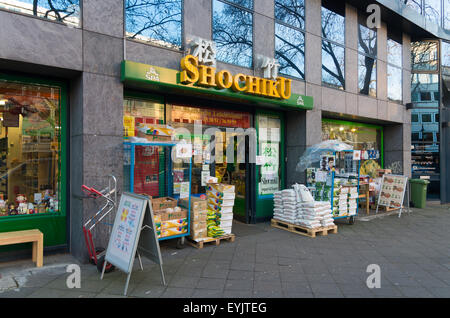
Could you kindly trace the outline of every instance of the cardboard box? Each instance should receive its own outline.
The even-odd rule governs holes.
[[[169,197],[161,197],[159,198],[155,198],[151,199],[151,200],[153,211],[163,210],[164,209],[171,208],[175,208],[177,205],[177,200],[173,198]]]
[[[188,217],[188,211],[185,209],[181,209],[181,211],[180,212],[176,212],[168,213],[165,209],[163,210],[158,210],[154,211],[155,220],[160,220],[160,222],[172,220],[176,220],[183,219]]]
[[[207,202],[206,200],[202,200],[199,198],[195,197],[191,197],[191,213],[195,211],[205,211],[207,208]],[[179,204],[181,207],[188,209],[189,205],[189,198],[185,199],[180,199]]]
[[[163,221],[161,223],[161,228],[162,230],[171,228],[175,227],[186,226],[188,225],[188,221],[187,218],[182,218],[184,219],[179,219]]]
[[[235,187],[234,185],[224,184],[208,184],[206,188],[207,192],[229,193],[235,193]]]
[[[177,235],[184,234],[188,232],[188,227],[186,226],[180,226],[182,227],[177,227],[165,229],[161,230],[161,237],[168,237]]]
[[[191,230],[190,237],[195,240],[203,238],[206,238],[207,236],[207,230],[205,229],[206,230],[201,230],[195,231],[195,232]]]
[[[190,226],[191,230],[195,231],[199,230],[203,230],[204,228],[206,231],[207,225],[206,221],[201,221],[203,222],[191,222]]]
[[[206,222],[207,218],[207,212],[205,211],[200,212],[202,213],[197,212],[193,213],[191,211],[191,219],[190,217],[191,222]]]

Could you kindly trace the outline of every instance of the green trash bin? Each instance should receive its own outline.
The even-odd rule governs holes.
[[[430,182],[428,180],[418,179],[410,179],[411,193],[411,199],[414,206],[414,207],[419,208],[425,208],[426,204],[427,192],[427,187]]]

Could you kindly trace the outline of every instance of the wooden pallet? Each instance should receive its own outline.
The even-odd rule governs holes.
[[[212,238],[210,237],[202,239],[196,240],[189,238],[187,238],[187,243],[192,246],[197,248],[200,249],[204,247],[204,244],[207,244],[212,243],[217,246],[220,245],[221,240],[222,241],[226,241],[233,242],[235,241],[235,235],[233,234],[228,234],[221,237],[216,238]]]
[[[387,212],[399,210],[401,208],[394,208],[383,206],[379,206],[378,210],[380,211],[384,211]],[[376,204],[371,204],[370,207],[371,210],[376,210],[377,206]]]
[[[317,235],[327,236],[329,233],[333,234],[337,234],[338,228],[336,225],[327,227],[323,227],[312,229],[293,224],[278,220],[272,218],[271,222],[271,226],[277,228],[286,230],[290,232],[314,238]]]

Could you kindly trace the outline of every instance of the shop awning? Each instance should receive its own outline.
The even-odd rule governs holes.
[[[179,78],[180,71],[126,60],[121,64],[121,81],[128,87],[162,92],[165,94],[170,94],[185,95],[195,97],[217,99],[237,103],[252,104],[256,106],[277,107],[289,110],[309,110],[313,109],[313,97],[296,94],[291,94],[290,99],[278,99],[261,96],[252,95],[241,92],[236,92],[230,89],[226,89],[208,88],[195,85],[187,85],[181,84]]]

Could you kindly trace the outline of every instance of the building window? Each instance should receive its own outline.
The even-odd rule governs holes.
[[[162,46],[176,49],[180,49],[182,45],[182,0],[125,0],[126,32],[126,37],[135,40],[139,40]]]
[[[418,115],[416,114],[412,114],[412,120],[411,118],[412,122],[418,122]]]
[[[0,8],[16,12],[32,15],[67,24],[76,27],[80,26],[80,0],[33,0],[35,1],[27,0],[0,0]]]
[[[450,43],[448,42],[442,41],[442,47],[441,51],[442,53],[442,64],[441,62],[442,68],[442,73],[447,76],[450,76]],[[450,2],[449,5],[450,7]]]
[[[438,42],[428,41],[424,41],[422,42],[415,42],[411,43],[412,65],[412,71],[438,71]]]
[[[358,59],[358,74],[359,92],[362,94],[376,97],[377,83],[377,74],[376,70],[377,64],[377,32],[364,26],[361,22],[366,20],[362,17],[358,27],[358,52],[359,50]]]
[[[414,10],[420,14],[422,14],[422,0],[404,0],[403,2],[409,7]]]
[[[450,30],[450,0],[444,0],[443,5],[443,18],[444,26],[443,24],[444,29],[449,30]]]
[[[431,101],[431,93],[429,92],[421,92],[420,95],[420,100],[423,101]]]
[[[426,18],[440,26],[441,26],[441,0],[425,0],[424,3],[424,10]]]
[[[0,115],[1,119],[0,154],[0,217],[60,212],[61,204],[61,124],[61,88],[43,85],[25,84],[0,80]]]
[[[305,78],[304,70],[305,48],[305,37],[302,31],[304,27],[304,0],[277,0],[275,3],[275,57],[278,61],[280,65],[279,73],[303,79]]]
[[[323,1],[321,11],[322,39],[322,83],[328,86],[340,89],[345,89],[345,9],[344,5],[335,3],[331,1]]]
[[[236,0],[232,1],[225,1],[213,0],[213,41],[215,41],[217,49],[217,59],[222,62],[238,65],[244,67],[251,67],[253,59],[253,24],[252,1],[245,0],[241,1]]]
[[[387,44],[387,59],[388,63],[387,68],[387,87],[388,99],[394,101],[401,103],[402,101],[402,83],[402,44],[397,41],[393,39],[388,37]]]
[[[431,114],[422,114],[422,122],[432,122],[432,118]]]

